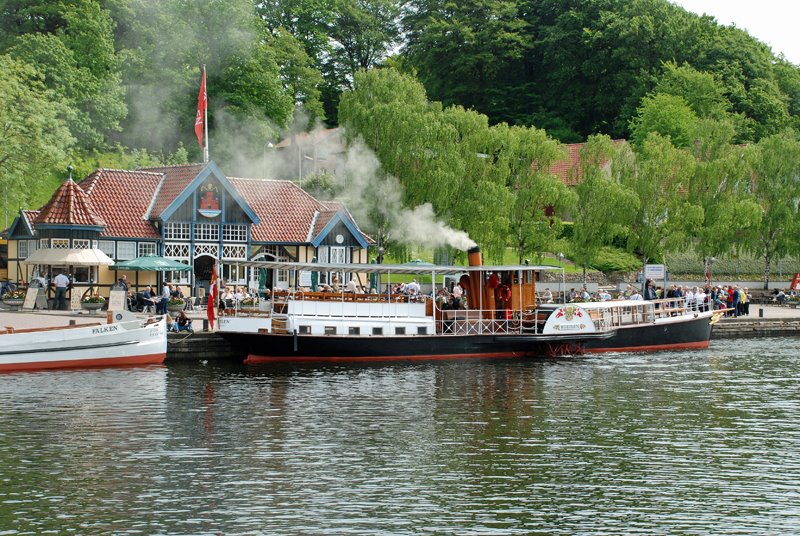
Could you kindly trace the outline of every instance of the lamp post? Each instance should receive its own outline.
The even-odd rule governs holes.
[[[268,141],[264,146],[263,151],[263,168],[264,166],[263,175],[264,179],[268,179],[268,166],[267,162],[268,162],[267,158],[268,150],[272,150],[274,147],[273,143]]]
[[[563,252],[559,252],[558,255],[559,263],[562,273],[562,279],[560,285],[559,291],[561,295],[562,299],[562,303],[566,303],[566,296],[565,287],[566,289],[565,280],[565,270],[563,264],[564,256]]]
[[[710,288],[712,286],[713,276],[713,265],[716,261],[717,259],[713,256],[708,258],[708,283]]]

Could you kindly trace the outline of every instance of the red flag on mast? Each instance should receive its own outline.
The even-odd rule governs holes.
[[[203,70],[200,90],[198,96],[198,104],[195,125],[195,132],[200,146],[204,149],[203,140],[203,135],[206,118],[207,104],[206,81],[206,72],[204,66]]]
[[[207,304],[207,316],[209,321],[210,331],[214,329],[215,312],[217,304],[218,296],[216,266],[216,262],[212,268],[212,273]]]

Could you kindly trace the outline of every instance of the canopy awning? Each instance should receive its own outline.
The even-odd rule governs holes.
[[[114,261],[99,249],[64,249],[46,248],[48,249],[38,249],[21,262],[32,265],[85,266],[113,265]]]
[[[110,268],[114,270],[125,271],[187,271],[192,269],[192,267],[173,259],[152,255],[148,255],[120,262]]]

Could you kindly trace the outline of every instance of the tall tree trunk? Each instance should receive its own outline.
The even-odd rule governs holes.
[[[587,283],[587,264],[585,263],[584,262],[582,266],[583,270],[583,276],[582,274],[583,282],[583,286],[586,287]]]
[[[771,252],[767,249],[764,256],[765,263],[764,270],[764,288],[766,291],[769,287],[770,274],[771,256]]]

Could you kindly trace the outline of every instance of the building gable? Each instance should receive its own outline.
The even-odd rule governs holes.
[[[317,231],[310,241],[315,248],[321,245],[357,245],[362,248],[368,247],[368,242],[349,216],[340,209],[331,214],[320,215],[315,226]]]
[[[216,218],[224,212],[238,210],[254,225],[260,224],[260,219],[245,200],[218,167],[215,162],[211,161],[206,165],[160,213],[154,213],[150,217],[164,221],[172,219],[179,213],[183,216],[189,202],[193,211],[195,204],[192,199],[196,196],[197,211],[206,218]],[[216,194],[214,190],[217,185],[223,191]]]

